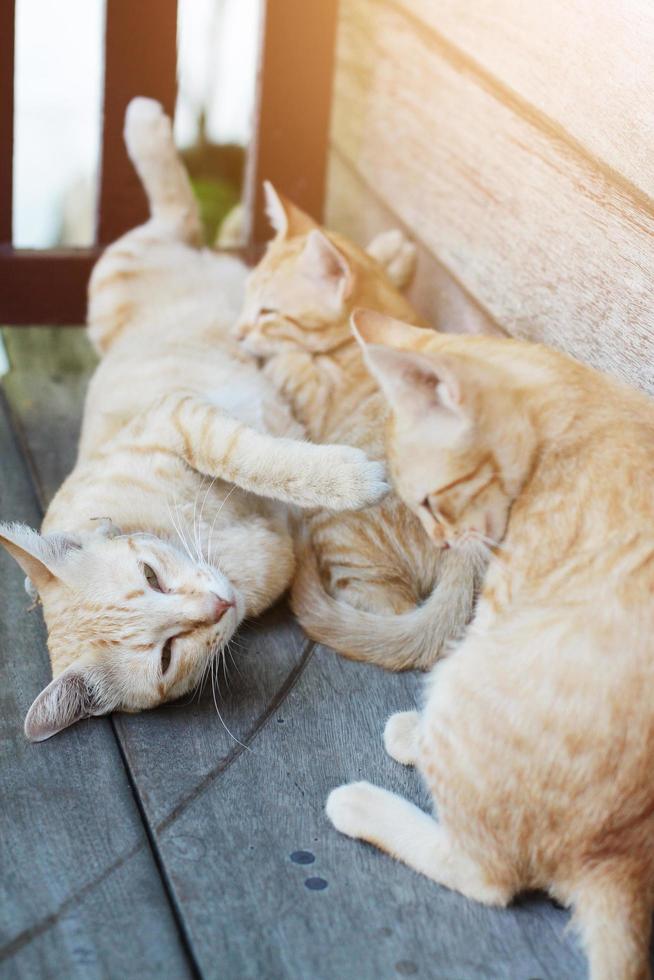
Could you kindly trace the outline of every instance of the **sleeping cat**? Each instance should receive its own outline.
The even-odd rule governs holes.
[[[349,447],[310,445],[278,395],[228,335],[242,302],[246,269],[239,260],[194,248],[200,237],[199,217],[186,174],[176,155],[169,122],[156,102],[139,98],[131,103],[126,117],[126,142],[149,197],[152,218],[107,249],[92,273],[89,296],[89,334],[102,358],[88,391],[77,465],[52,501],[43,523],[43,535],[21,525],[0,525],[0,540],[22,567],[42,600],[54,679],[31,706],[24,728],[29,739],[42,740],[81,718],[118,709],[133,711],[179,697],[197,684],[244,617],[257,615],[287,589],[295,565],[286,509],[261,497],[305,507],[350,508],[377,502],[386,492],[382,466]]]
[[[650,976],[649,948],[654,887],[654,554],[654,407],[650,399],[554,351],[519,341],[431,336],[402,323],[363,310],[354,317],[370,367],[393,408],[388,434],[390,464],[397,491],[420,520],[434,549],[463,550],[476,540],[495,549],[474,620],[458,649],[433,669],[424,710],[392,715],[384,735],[387,752],[401,763],[417,765],[434,796],[438,820],[394,794],[364,782],[338,788],[330,795],[326,812],[339,831],[370,842],[439,883],[487,904],[505,905],[522,889],[541,888],[574,910],[590,960],[592,980],[644,980]]]
[[[386,413],[384,400],[366,369],[348,324],[353,307],[364,304],[416,323],[421,320],[398,289],[410,272],[411,254],[389,235],[380,241],[374,254],[388,265],[392,276],[385,275],[378,262],[339,235],[322,231],[313,220],[266,185],[269,214],[277,233],[267,252],[248,280],[245,306],[235,332],[246,350],[265,360],[265,373],[285,398],[313,441],[346,443],[360,448],[373,458],[383,459],[382,420]],[[292,595],[293,608],[309,636],[353,658],[370,661],[394,669],[431,666],[448,640],[460,633],[472,613],[475,588],[484,565],[483,553],[439,552],[430,547],[415,516],[396,496],[390,496],[379,506],[346,516],[322,511],[306,517],[308,546],[302,547]]]

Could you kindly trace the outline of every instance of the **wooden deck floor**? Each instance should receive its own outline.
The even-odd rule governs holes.
[[[29,745],[21,727],[28,706],[49,677],[41,613],[29,610],[20,570],[1,552],[0,659],[2,667],[0,841],[0,977],[185,977],[371,980],[412,976],[442,980],[570,980],[587,976],[584,958],[567,926],[568,915],[540,897],[528,898],[508,910],[486,909],[438,887],[369,847],[338,836],[322,811],[330,787],[362,776],[428,805],[418,777],[385,756],[380,739],[390,712],[412,706],[419,695],[421,679],[351,663],[307,641],[282,605],[242,634],[238,665],[219,697],[220,720],[208,690],[198,699],[146,714],[88,721],[43,744]],[[38,525],[44,506],[73,462],[85,383],[93,362],[82,332],[35,329],[4,332],[12,368],[0,393],[0,514]]]

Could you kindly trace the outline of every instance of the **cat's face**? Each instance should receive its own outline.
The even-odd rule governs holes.
[[[352,322],[364,350],[366,361],[392,407],[388,430],[388,453],[392,478],[399,496],[416,514],[436,547],[494,546],[500,542],[505,534],[511,505],[519,491],[532,449],[533,435],[528,419],[520,415],[518,398],[507,376],[472,356],[437,350],[444,342],[436,335],[426,339],[425,332],[370,311],[359,311]]]
[[[55,680],[38,696],[26,718],[26,735],[35,740],[46,738],[81,718],[116,710],[135,711],[152,707],[185,694],[200,682],[215,653],[231,638],[243,613],[242,602],[227,579],[212,567],[197,562],[173,544],[147,534],[122,535],[104,524],[99,530],[77,536],[51,534],[42,536],[22,525],[0,526],[0,540],[22,567],[42,601]]]
[[[243,310],[235,329],[235,336],[249,352],[259,357],[268,358],[287,350],[326,353],[351,339],[348,320],[353,304],[353,294],[357,270],[354,246],[350,248],[351,255],[347,257],[312,219],[276,193],[270,185],[266,184],[268,214],[277,233],[265,255],[249,276]],[[372,263],[362,254],[359,261],[364,265]]]

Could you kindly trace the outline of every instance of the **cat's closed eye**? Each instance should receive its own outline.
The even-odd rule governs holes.
[[[144,563],[143,568],[144,576],[148,584],[154,591],[163,592],[164,590],[156,573],[150,565]]]
[[[161,656],[161,676],[165,675],[170,665],[172,657],[172,651],[173,639],[169,638],[165,643],[162,649]]]

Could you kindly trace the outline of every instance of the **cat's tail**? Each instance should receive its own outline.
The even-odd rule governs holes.
[[[573,900],[576,922],[589,958],[591,980],[651,980],[650,955],[651,923],[651,897],[642,882],[634,879],[628,870],[612,867],[609,872],[599,868],[573,890]]]
[[[155,221],[170,226],[175,232],[175,236],[191,244],[200,244],[202,239],[199,209],[185,168],[180,158],[174,142],[171,122],[157,101],[143,97],[135,97],[128,105],[125,118],[124,137],[128,153],[143,185],[149,202],[151,216]]]
[[[306,541],[299,546],[298,562],[291,598],[293,610],[309,637],[334,649],[348,658],[374,663],[391,670],[428,669],[442,653],[447,642],[458,639],[472,616],[475,595],[487,560],[452,550],[444,553],[438,582],[431,594],[422,604],[405,613],[384,615],[358,609],[329,595],[323,586],[314,551]]]

